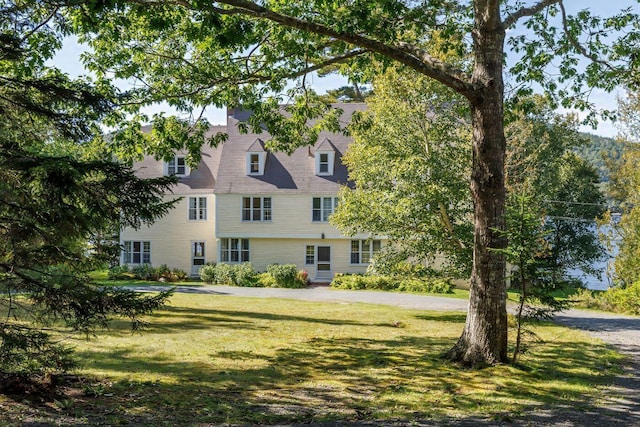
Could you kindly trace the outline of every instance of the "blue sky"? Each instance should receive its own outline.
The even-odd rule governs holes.
[[[605,16],[627,7],[632,7],[636,12],[640,10],[639,4],[640,0],[566,0],[565,4],[569,13],[588,8],[594,13]],[[78,44],[75,38],[66,38],[63,47],[52,61],[57,66],[72,76],[87,74],[83,68],[80,59],[80,54],[86,50],[83,46]],[[596,89],[590,96],[590,100],[600,108],[615,109],[617,97],[624,97],[624,92],[620,90],[609,93]],[[332,76],[323,78],[313,77],[312,82],[314,89],[321,93],[346,84],[346,79],[339,76]],[[589,127],[582,128],[584,131],[611,137],[615,137],[618,132],[614,124],[609,122],[601,122],[596,130]],[[208,109],[206,116],[212,124],[224,124],[226,120],[225,111],[221,109]],[[160,104],[144,110],[149,115],[159,112],[173,113],[167,105]],[[527,1],[526,4],[533,4],[533,1]]]

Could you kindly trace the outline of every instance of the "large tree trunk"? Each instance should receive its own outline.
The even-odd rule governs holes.
[[[478,89],[471,99],[473,134],[473,162],[471,182],[471,189],[474,206],[474,222],[475,226],[473,268],[471,278],[468,314],[462,335],[457,343],[448,353],[449,359],[472,366],[507,362],[507,335],[505,257],[493,249],[506,248],[506,238],[495,231],[505,228],[505,189],[504,180],[505,142],[503,116],[503,95],[504,87],[502,73],[504,40],[505,34],[501,24],[499,0],[475,0],[475,26],[473,34],[475,47],[474,83]]]

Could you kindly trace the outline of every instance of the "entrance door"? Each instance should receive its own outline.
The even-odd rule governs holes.
[[[331,246],[318,246],[317,249],[317,279],[326,279],[328,280],[332,278],[331,269]]]
[[[199,241],[195,241],[197,242],[192,242],[192,247],[191,251],[192,257],[192,261],[191,276],[198,276],[200,268],[205,264],[205,242]]]

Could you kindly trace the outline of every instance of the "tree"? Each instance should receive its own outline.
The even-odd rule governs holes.
[[[268,148],[288,150],[315,142],[320,129],[338,130],[340,117],[307,89],[305,75],[339,63],[341,72],[357,77],[367,69],[371,60],[402,64],[452,89],[466,99],[470,109],[473,130],[471,188],[474,210],[474,251],[468,316],[461,338],[449,354],[450,358],[471,365],[507,361],[507,336],[504,255],[494,249],[506,248],[506,238],[496,231],[505,227],[504,57],[507,30],[523,25],[536,35],[535,40],[527,40],[528,34],[517,33],[508,41],[523,58],[512,68],[517,86],[514,98],[530,93],[533,81],[555,96],[554,101],[567,107],[591,108],[583,92],[594,87],[614,88],[620,71],[635,68],[638,56],[627,57],[635,49],[636,37],[623,37],[609,45],[605,35],[632,28],[638,17],[628,10],[606,20],[583,10],[574,16],[567,14],[562,0],[540,0],[526,6],[521,1],[479,0],[470,1],[434,0],[423,2],[356,0],[348,2],[218,0],[214,1],[175,1],[116,0],[108,2],[87,2],[70,9],[71,29],[93,48],[85,63],[100,78],[136,78],[142,84],[130,92],[129,106],[142,105],[164,100],[185,112],[208,106],[240,105],[254,112],[247,127],[268,130],[273,136]],[[471,59],[460,68],[424,50],[436,30],[446,38],[441,47],[467,50]],[[288,91],[287,114],[281,115],[279,94],[287,93],[287,83],[298,80],[296,86]],[[554,60],[559,62],[559,79],[554,79],[546,72]],[[580,57],[592,60],[583,74],[575,71]],[[187,146],[197,155],[198,144]],[[309,118],[320,118],[307,128]],[[133,133],[131,126],[123,132]]]
[[[468,186],[469,169],[471,165],[470,128],[464,121],[466,115],[466,103],[452,91],[410,69],[391,67],[374,77],[374,95],[367,99],[367,109],[350,129],[353,141],[343,159],[355,188],[345,187],[341,193],[340,203],[331,220],[346,234],[368,233],[387,236],[391,242],[373,262],[377,271],[390,271],[399,261],[408,259],[433,264],[436,255],[444,257],[444,265],[439,267],[447,273],[460,277],[468,277],[471,269],[472,227],[472,208]]]
[[[610,179],[607,192],[617,205],[620,215],[619,221],[613,221],[610,213],[606,218],[606,222],[611,228],[609,238],[617,242],[618,250],[614,263],[614,277],[620,286],[629,286],[640,280],[640,150],[635,142],[625,143],[625,149],[619,159],[610,159]],[[619,102],[624,134],[631,141],[637,140],[640,135],[640,99],[637,91],[631,87],[628,98]]]
[[[98,327],[105,327],[113,316],[129,318],[134,329],[142,325],[140,316],[162,306],[171,292],[166,292],[153,296],[144,296],[132,291],[105,288],[92,282],[86,273],[96,267],[95,258],[87,255],[87,242],[95,235],[115,226],[140,226],[166,213],[175,202],[163,202],[163,195],[175,181],[170,178],[143,180],[136,177],[131,168],[113,161],[110,154],[98,150],[90,154],[86,148],[100,132],[95,123],[115,105],[108,95],[83,81],[71,79],[45,64],[56,43],[56,35],[45,27],[55,14],[42,14],[40,10],[13,5],[4,9],[0,21],[0,234],[0,371],[3,386],[7,385],[7,376],[64,372],[73,365],[72,351],[63,345],[59,332],[89,332]],[[73,147],[72,153],[63,147]]]
[[[508,145],[506,167],[508,192],[512,194],[530,194],[538,210],[546,214],[545,229],[549,252],[545,258],[554,283],[568,280],[568,272],[572,269],[580,269],[590,274],[600,274],[593,265],[604,259],[604,251],[596,232],[596,222],[606,211],[605,199],[598,185],[599,177],[596,169],[586,161],[575,154],[575,149],[586,144],[587,140],[577,132],[577,120],[571,115],[565,116],[556,114],[542,97],[534,97],[527,100],[530,105],[526,114],[520,113],[507,127]]]

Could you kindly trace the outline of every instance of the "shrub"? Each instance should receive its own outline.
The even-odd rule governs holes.
[[[411,279],[407,279],[401,280],[398,285],[397,290],[403,292],[433,293],[452,293],[455,286],[450,278],[431,278]]]
[[[264,272],[257,275],[256,280],[258,284],[259,287],[277,287],[277,283],[275,279],[274,279],[272,275],[266,272]]]
[[[187,273],[177,268],[169,269],[167,265],[162,265],[159,267],[155,268],[149,264],[143,264],[132,267],[127,265],[117,266],[110,268],[107,276],[109,280],[129,280],[136,279],[140,280],[157,281],[161,279],[168,282],[185,281],[188,277]]]
[[[267,267],[267,273],[271,275],[274,279],[279,287],[290,288],[297,288],[301,286],[296,280],[297,272],[297,266],[292,264],[272,264]]]
[[[135,275],[130,272],[129,266],[125,264],[121,266],[116,266],[109,268],[107,275],[108,280],[123,280],[134,279]]]
[[[250,262],[246,262],[234,266],[235,273],[234,274],[234,284],[238,286],[250,287],[254,287],[258,286],[257,277],[257,273]]]
[[[336,275],[330,286],[339,289],[366,290],[375,290],[388,291],[392,290],[406,292],[437,293],[452,293],[455,286],[450,278],[419,278],[411,277],[402,279],[385,276],[369,275],[345,274],[343,275]]]
[[[629,286],[617,288],[611,288],[602,294],[603,299],[616,311],[636,315],[640,315],[640,281],[638,281]]]
[[[203,266],[200,270],[200,276],[203,281],[207,283],[223,285],[230,285],[250,287],[260,286],[256,272],[251,263],[247,263],[240,264],[214,263]]]
[[[205,265],[199,270],[200,277],[202,281],[207,283],[212,284],[216,283],[216,278],[215,274],[216,270],[216,263],[210,263]]]

